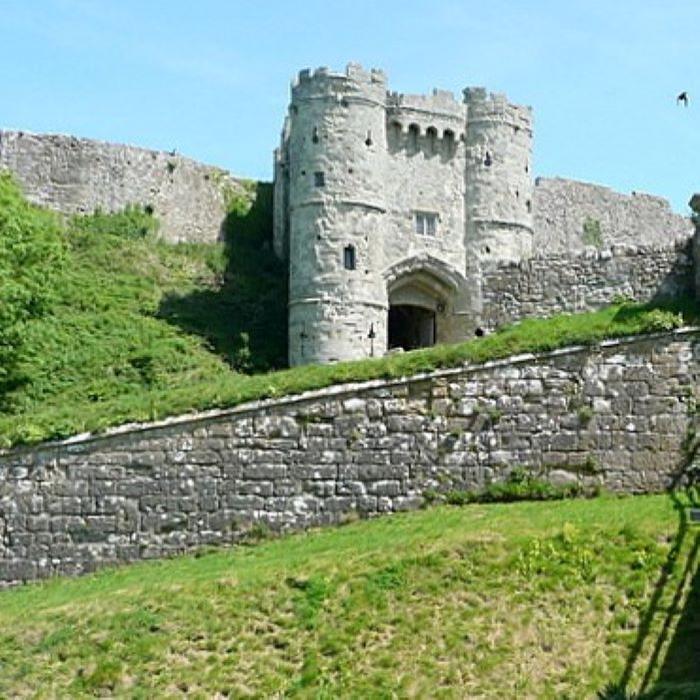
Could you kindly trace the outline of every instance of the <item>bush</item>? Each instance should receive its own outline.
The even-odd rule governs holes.
[[[73,232],[77,233],[101,235],[111,235],[131,239],[139,239],[154,235],[158,229],[158,221],[153,215],[152,208],[133,205],[129,205],[121,211],[107,213],[98,208],[92,214],[73,217],[70,222],[70,227]]]
[[[8,389],[22,384],[22,377],[18,369],[19,359],[24,349],[23,328],[27,322],[44,314],[54,293],[54,284],[64,259],[64,249],[61,228],[57,216],[28,203],[8,173],[0,173],[0,301],[0,404],[4,403],[4,398]]]
[[[555,486],[546,481],[533,476],[529,471],[521,467],[515,467],[504,481],[490,484],[481,492],[453,490],[445,494],[445,502],[452,505],[465,505],[469,503],[480,503],[511,502],[529,500],[556,500],[576,497],[584,495],[581,487],[577,485],[563,486]]]
[[[652,309],[647,316],[647,327],[649,331],[670,331],[684,326],[684,320],[681,313],[674,313],[673,311],[660,309]]]

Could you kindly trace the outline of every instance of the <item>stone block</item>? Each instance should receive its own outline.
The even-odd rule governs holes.
[[[246,479],[263,480],[274,480],[286,478],[288,467],[283,464],[253,464],[247,466],[243,469],[242,478]]]
[[[270,481],[259,481],[243,481],[238,484],[238,492],[242,495],[255,495],[267,497],[273,495],[274,491],[274,484]]]

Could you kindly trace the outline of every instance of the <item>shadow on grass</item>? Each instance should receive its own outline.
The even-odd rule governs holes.
[[[641,620],[637,636],[628,657],[620,680],[604,689],[598,696],[600,700],[655,700],[677,698],[700,698],[700,571],[698,565],[700,550],[700,528],[689,521],[689,509],[700,507],[698,449],[700,445],[694,431],[689,431],[686,459],[670,489],[670,495],[678,516],[679,524],[672,546],[664,563],[650,602]],[[664,617],[660,630],[653,641],[650,655],[638,691],[630,692],[629,688],[641,654],[651,635],[653,624],[660,614]]]
[[[190,333],[205,337],[212,349],[235,369],[244,372],[258,372],[285,367],[287,362],[287,285],[286,266],[275,257],[272,247],[272,185],[268,183],[256,183],[255,199],[246,213],[230,212],[223,224],[226,264],[221,286],[215,289],[201,290],[183,296],[174,294],[166,297],[159,308],[158,316]]]

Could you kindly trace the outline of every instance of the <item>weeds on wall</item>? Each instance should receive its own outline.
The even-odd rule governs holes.
[[[479,491],[461,490],[450,490],[442,496],[433,492],[427,497],[428,501],[443,501],[448,504],[460,506],[472,503],[486,503],[553,500],[598,495],[597,491],[585,490],[581,484],[555,485],[535,475],[528,469],[521,467],[515,467],[504,481],[491,483],[484,489]]]
[[[587,217],[584,221],[582,227],[582,240],[585,245],[593,246],[599,249],[603,247],[603,238],[601,228],[600,221],[591,217]]]

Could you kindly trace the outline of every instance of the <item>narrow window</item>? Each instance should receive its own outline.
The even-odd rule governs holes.
[[[325,187],[325,176],[324,172],[316,171],[318,172],[314,172],[314,183],[315,187]]]
[[[528,199],[526,202],[526,208],[528,213],[531,213],[532,207],[531,200]]]
[[[484,160],[484,165],[489,168],[492,164],[492,158],[490,152],[487,151]]]
[[[421,235],[433,237],[437,235],[437,221],[438,217],[436,213],[422,212],[415,212],[415,230],[418,235]]]
[[[369,147],[371,146],[373,142],[372,138],[372,134],[371,130],[368,130],[367,133],[365,141],[365,145]]]
[[[356,270],[356,258],[355,247],[351,245],[345,247],[343,252],[344,268],[348,270]]]
[[[315,127],[313,128],[312,139],[313,143],[318,143],[319,141],[319,134],[318,129],[319,128]]]

